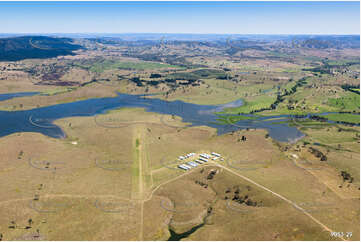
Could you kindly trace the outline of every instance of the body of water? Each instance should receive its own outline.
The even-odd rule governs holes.
[[[0,101],[3,101],[14,98],[28,96],[33,96],[39,94],[39,92],[21,92],[17,93],[12,93],[0,94]]]
[[[53,121],[58,119],[77,116],[92,116],[103,113],[109,110],[125,107],[137,107],[144,108],[148,111],[163,114],[173,115],[181,117],[183,121],[192,123],[191,126],[197,126],[204,125],[217,128],[219,134],[223,134],[229,132],[248,128],[267,129],[272,138],[284,142],[291,142],[304,136],[297,128],[288,126],[287,124],[275,124],[273,120],[266,120],[273,118],[282,118],[278,121],[287,121],[291,116],[286,115],[263,117],[257,117],[251,120],[242,120],[233,125],[217,124],[218,116],[213,113],[221,111],[225,108],[243,105],[241,100],[222,105],[201,105],[188,103],[180,101],[168,101],[152,98],[148,98],[144,95],[140,95],[118,94],[116,97],[98,98],[53,105],[29,110],[19,111],[0,111],[0,137],[19,132],[38,132],[51,137],[58,138],[66,137],[61,128],[53,124]],[[19,98],[19,94],[8,94]],[[3,98],[7,94],[1,94]]]

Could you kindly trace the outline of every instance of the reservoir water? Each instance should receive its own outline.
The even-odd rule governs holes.
[[[154,98],[146,98],[146,95],[140,95],[118,94],[116,97],[96,98],[78,101],[21,111],[0,111],[0,137],[19,132],[37,132],[55,138],[61,138],[66,136],[60,127],[56,126],[53,121],[58,119],[77,116],[92,116],[104,113],[109,110],[124,107],[137,107],[144,108],[148,111],[163,114],[173,115],[181,117],[184,122],[189,122],[193,126],[205,125],[217,129],[219,135],[229,132],[248,128],[267,129],[271,137],[276,140],[284,142],[291,142],[304,136],[297,128],[288,126],[287,124],[277,123],[270,119],[278,118],[277,122],[287,120],[292,116],[286,115],[263,117],[254,116],[254,119],[244,120],[239,121],[234,125],[217,123],[218,116],[214,112],[222,111],[224,108],[243,105],[241,100],[222,105],[201,105],[188,103],[180,101],[167,101]],[[9,99],[8,94],[1,94],[0,98],[5,98]],[[19,94],[12,94],[10,98],[22,96]],[[31,95],[36,95],[36,92]]]
[[[10,99],[18,97],[31,96],[33,96],[39,94],[39,92],[20,92],[18,93],[12,93],[0,94],[0,101],[4,101]]]

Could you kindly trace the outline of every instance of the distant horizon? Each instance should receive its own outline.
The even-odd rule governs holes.
[[[116,33],[115,31],[114,33],[108,32],[92,32],[94,33],[88,32],[23,32],[25,33],[19,32],[0,32],[0,35],[13,34],[29,35],[36,34],[44,35],[48,34],[52,35],[59,34],[66,34],[73,35],[71,34],[94,35],[108,35],[106,34],[113,35],[134,35],[139,34],[160,35],[164,34],[171,35],[257,35],[278,36],[300,35],[304,35],[331,36],[360,36],[360,33],[350,34],[344,34],[324,33],[319,34],[311,33],[301,33],[283,34],[279,34],[275,33],[271,34],[262,34],[264,33],[256,34],[251,33],[249,34],[245,33],[239,34],[241,33],[184,33],[175,33],[153,32],[120,32]]]
[[[70,34],[143,34],[147,33],[170,34],[213,34],[236,35],[360,35],[360,2],[356,1],[342,2],[311,1],[305,2],[262,2],[258,1],[238,2],[233,1],[229,2],[194,2],[190,1],[184,2],[97,2],[93,1],[89,2],[44,2],[0,2],[0,29],[0,33],[19,34],[59,34],[63,33]]]

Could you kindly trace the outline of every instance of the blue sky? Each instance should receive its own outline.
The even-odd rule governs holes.
[[[0,33],[199,33],[254,34],[360,34],[360,2],[354,2],[0,2]]]

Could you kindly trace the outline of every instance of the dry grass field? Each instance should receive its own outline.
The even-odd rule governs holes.
[[[64,138],[57,139],[33,132],[14,133],[0,138],[0,240],[169,240],[251,240],[271,241],[276,240],[345,240],[360,241],[360,128],[356,125],[359,117],[359,50],[351,47],[328,48],[290,47],[290,43],[281,41],[259,42],[251,40],[239,43],[247,47],[229,46],[228,42],[213,42],[208,45],[200,41],[138,42],[134,45],[115,39],[84,39],[76,41],[88,49],[76,51],[74,56],[61,56],[45,59],[30,59],[0,62],[0,93],[39,92],[39,95],[19,97],[0,101],[0,114],[18,114],[22,111],[94,98],[115,97],[117,93],[136,94],[153,94],[146,97],[170,101],[181,101],[202,105],[220,105],[241,99],[243,105],[222,110],[224,125],[234,125],[233,120],[242,121],[251,118],[242,114],[253,114],[257,122],[264,122],[261,118],[272,116],[268,121],[295,127],[305,135],[293,143],[283,143],[271,138],[265,129],[245,128],[219,135],[215,128],[184,123],[181,117],[148,112],[143,108],[116,108],[96,116],[63,118],[53,121],[66,134]],[[185,172],[176,166],[197,158],[199,154],[217,152],[222,156]],[[321,115],[314,117],[293,117],[286,121],[279,115],[310,114]],[[183,161],[177,158],[190,153],[196,155]],[[348,237],[331,236],[333,232],[347,233]],[[322,116],[330,119],[317,121]]]
[[[264,130],[245,130],[218,136],[215,130],[207,127],[182,127],[181,122],[161,115],[128,108],[111,111],[107,114],[99,115],[96,123],[94,117],[76,117],[57,120],[56,124],[61,126],[67,135],[66,139],[54,139],[35,133],[20,133],[1,138],[0,145],[2,194],[0,204],[0,230],[6,240],[25,239],[68,240],[166,240],[170,235],[169,228],[180,234],[199,224],[206,223],[187,238],[194,240],[331,240],[330,231],[353,231],[352,240],[359,240],[359,228],[355,221],[359,221],[359,193],[358,186],[352,193],[348,187],[337,192],[334,184],[339,177],[332,164],[340,164],[336,154],[329,157],[330,164],[321,170],[308,170],[300,168],[289,156],[290,152],[283,152],[284,145],[266,138]],[[199,153],[213,151],[222,154],[223,160],[212,161],[188,173],[175,168],[177,156],[192,152]],[[258,205],[239,204],[231,199],[238,187],[240,196],[247,196]],[[176,123],[180,128],[165,126],[164,122]],[[211,179],[207,178],[212,169],[218,173]],[[359,177],[355,177],[352,187],[359,185]],[[247,136],[247,141],[238,141],[241,135]],[[307,155],[305,149],[299,153]],[[318,137],[316,132],[312,137]]]

